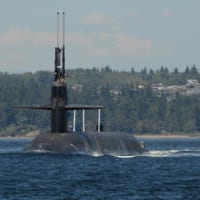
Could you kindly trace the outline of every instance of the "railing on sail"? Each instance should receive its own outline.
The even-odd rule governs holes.
[[[97,127],[97,132],[100,132],[101,130],[101,109],[103,108],[98,108],[98,112]],[[85,109],[82,109],[82,130],[84,133],[86,129],[85,126],[86,128],[85,123],[86,125],[85,120]],[[74,133],[76,130],[76,114],[77,116],[76,111],[78,111],[74,109],[73,112],[73,125],[72,129]]]

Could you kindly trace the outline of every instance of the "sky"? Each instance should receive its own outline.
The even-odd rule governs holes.
[[[129,70],[133,67],[138,71],[144,68],[151,69],[158,69],[162,66],[167,67],[172,71],[176,66],[180,71],[195,64],[199,70],[200,64],[200,0],[55,0],[0,0],[0,71],[12,73],[21,72],[34,72],[40,70],[54,71],[54,48],[56,45],[56,12],[65,12],[66,16],[66,66],[70,69],[81,68],[104,67],[108,65],[113,69],[118,70]]]

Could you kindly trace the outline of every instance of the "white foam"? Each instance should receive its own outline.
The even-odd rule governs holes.
[[[52,153],[54,152],[50,151],[39,149],[34,149],[36,150],[26,151],[23,152],[27,153]]]
[[[200,155],[200,149],[184,149],[180,150],[174,149],[170,149],[172,150],[152,150],[146,153],[141,154],[137,154],[128,156],[124,156],[116,155],[114,157],[122,158],[126,158],[143,157],[176,157],[191,156],[195,156],[199,157]]]
[[[156,151],[158,150],[155,151],[153,150],[149,152],[148,156],[151,157],[174,157],[189,156],[200,156],[200,151],[196,149],[183,149],[179,150],[174,149],[170,150],[160,150]]]
[[[131,155],[129,156],[116,156],[114,157],[123,158],[132,158],[140,156],[138,155]]]
[[[94,152],[90,155],[95,157],[99,157],[103,156],[103,154],[98,152]]]

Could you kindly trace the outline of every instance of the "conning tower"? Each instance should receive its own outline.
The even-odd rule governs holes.
[[[104,108],[104,106],[98,105],[86,105],[68,104],[68,96],[66,80],[65,67],[65,14],[63,11],[62,16],[62,45],[59,44],[60,32],[60,15],[58,11],[57,13],[57,44],[55,48],[54,74],[54,81],[52,86],[51,95],[51,101],[50,105],[40,105],[26,106],[28,105],[20,106],[15,106],[15,108],[22,109],[29,109],[46,110],[50,110],[51,112],[51,133],[65,133],[70,132],[68,129],[68,124],[67,113],[65,113],[69,110],[74,110],[74,114],[76,110],[83,110],[83,130],[81,131],[85,132],[85,120],[84,113],[85,115],[85,110],[98,110],[98,131],[100,131],[100,110]],[[73,128],[73,132],[75,132],[75,114],[74,115],[73,124],[74,124]]]
[[[57,45],[55,48],[55,59],[54,78],[54,82],[52,87],[51,98],[51,132],[54,133],[62,133],[67,132],[67,117],[65,107],[68,103],[67,87],[65,81],[65,14],[63,11],[63,18],[62,22],[63,26],[62,35],[62,45],[60,48],[59,41],[59,12],[57,12]]]

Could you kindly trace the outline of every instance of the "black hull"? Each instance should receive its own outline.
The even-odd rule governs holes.
[[[41,134],[34,139],[25,149],[25,152],[50,152],[54,153],[73,154],[99,155],[99,156],[103,155],[122,156],[127,156],[144,153],[146,150],[143,144],[137,141],[133,135],[124,133],[112,132],[70,132],[68,133],[53,133]]]
[[[63,22],[62,47],[60,47],[59,42],[59,11],[57,14],[57,45],[55,48],[55,50],[54,80],[51,93],[51,105],[31,106],[17,106],[17,108],[27,109],[31,109],[48,110],[51,112],[51,133],[41,134],[33,140],[31,144],[24,150],[28,152],[39,151],[47,151],[55,153],[76,154],[99,155],[129,156],[130,155],[140,154],[146,151],[143,144],[137,141],[133,135],[124,133],[114,132],[99,132],[101,129],[100,112],[105,106],[95,105],[74,105],[76,104],[68,105],[68,96],[66,80],[65,67],[65,13],[63,13]],[[73,126],[73,130],[75,130],[75,110],[83,110],[83,127],[82,129],[84,132],[68,132],[68,121],[66,112],[71,111],[69,110],[74,110]],[[85,132],[85,114],[85,110],[92,110],[98,110],[98,121],[97,128],[98,132]]]

